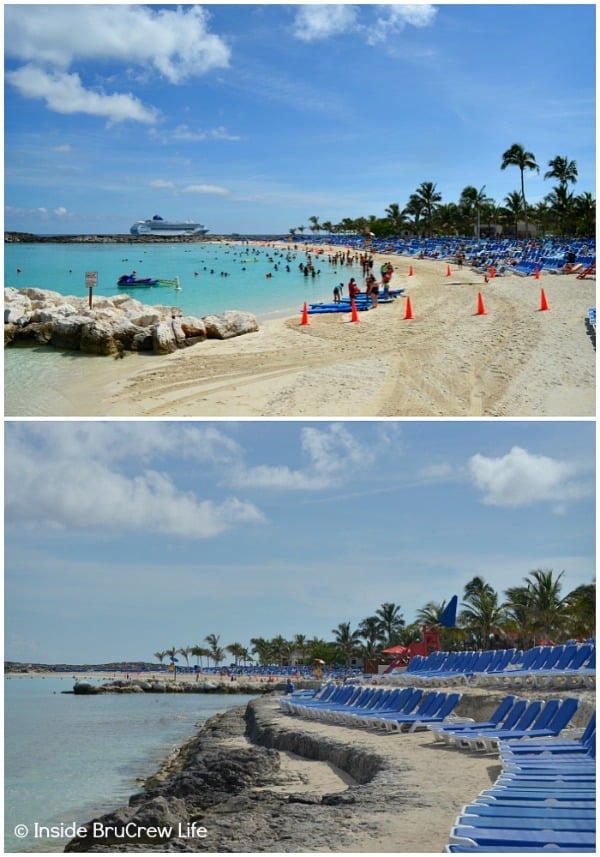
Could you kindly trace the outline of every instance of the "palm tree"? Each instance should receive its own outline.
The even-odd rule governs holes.
[[[294,650],[298,653],[302,664],[304,664],[305,658],[308,652],[309,648],[308,640],[306,636],[301,634],[295,634],[293,641],[293,646]]]
[[[531,599],[530,605],[533,619],[538,628],[542,631],[544,638],[548,639],[561,634],[566,623],[568,614],[568,602],[566,598],[560,598],[562,586],[561,581],[564,571],[555,577],[553,571],[535,570],[524,580],[530,591]]]
[[[501,169],[503,170],[510,166],[517,166],[521,174],[521,196],[525,220],[525,229],[526,237],[528,237],[527,205],[525,197],[524,184],[524,173],[525,169],[534,170],[539,173],[539,168],[535,160],[534,154],[525,150],[523,146],[515,142],[512,146],[503,153],[502,158]]]
[[[402,627],[406,624],[401,612],[401,607],[393,603],[385,602],[375,611],[375,615],[380,620],[380,628],[385,636],[385,645],[388,647],[397,644]]]
[[[544,179],[548,179],[555,178],[559,181],[560,185],[566,187],[568,183],[576,184],[578,173],[577,166],[575,161],[569,161],[567,157],[557,156],[548,162],[548,165],[551,169],[544,174]]]
[[[404,213],[401,211],[398,203],[391,203],[385,210],[385,214],[391,225],[392,234],[399,235],[402,231],[405,225],[405,220]]]
[[[350,668],[351,659],[356,652],[360,634],[358,630],[350,631],[350,622],[341,622],[332,632],[334,635],[334,641],[336,646],[345,658],[346,663],[346,667]]]
[[[213,632],[205,637],[205,641],[209,644],[210,656],[214,661],[216,667],[224,658],[224,650],[219,645],[220,635],[216,635]]]
[[[162,666],[164,659],[167,653],[166,651],[161,651],[163,652],[158,652],[154,653],[153,657],[157,658]]]
[[[525,649],[530,644],[534,630],[532,623],[531,596],[530,590],[526,585],[508,588],[505,593],[506,629],[512,631],[515,637],[515,641],[521,649]]]
[[[596,205],[595,200],[589,191],[579,195],[575,199],[575,211],[578,221],[578,231],[584,235],[595,235],[596,213]]]
[[[381,619],[377,616],[371,616],[362,620],[358,627],[359,635],[365,639],[365,643],[362,650],[366,653],[364,657],[373,657],[375,652],[380,652],[383,645],[384,639],[382,632]]]
[[[560,234],[563,237],[569,230],[569,220],[574,217],[575,209],[574,194],[569,192],[566,185],[561,184],[554,187],[552,192],[545,197],[545,201],[549,206],[557,221]]]
[[[514,224],[515,232],[515,237],[518,237],[518,221],[524,211],[522,197],[517,191],[512,191],[504,200],[506,212]]]
[[[196,645],[191,648],[191,655],[196,658],[197,664],[200,667],[200,662],[202,657],[207,657],[207,664],[210,656],[210,650],[204,647],[198,646],[200,645]]]
[[[192,648],[190,647],[189,647],[178,648],[177,652],[183,655],[186,661],[186,666],[190,667],[189,666],[189,657],[192,652]]]
[[[407,203],[402,213],[404,215],[412,216],[413,220],[413,227],[416,235],[419,231],[421,219],[424,209],[424,203],[422,199],[415,194],[411,194]]]
[[[585,638],[593,635],[596,625],[596,612],[595,608],[596,600],[596,590],[595,581],[591,584],[583,585],[578,587],[567,595],[566,600],[568,608],[568,616],[570,636],[581,637]]]
[[[493,200],[485,194],[485,185],[478,190],[473,186],[468,186],[463,189],[459,202],[459,206],[463,207],[469,216],[475,215],[475,230],[477,243],[480,239],[481,219],[481,211],[483,206],[487,204],[493,203]]]
[[[250,642],[252,646],[252,652],[258,656],[260,665],[266,665],[270,663],[274,660],[273,652],[271,642],[261,637],[257,638],[252,638]]]
[[[175,682],[177,678],[176,654],[178,653],[178,649],[173,646],[165,651],[165,655],[169,656],[171,662],[171,666],[173,670]]]
[[[429,182],[423,182],[417,189],[414,196],[422,202],[422,209],[425,213],[430,235],[433,233],[433,216],[437,205],[441,202],[442,196],[436,189],[436,184]]]
[[[497,625],[502,624],[506,617],[504,606],[498,603],[498,594],[490,585],[485,583],[481,578],[475,577],[472,582],[465,587],[467,594],[463,601],[464,608],[461,612],[459,618],[461,623],[467,626],[477,639],[480,648],[485,649],[489,648],[492,631]]]
[[[315,233],[321,230],[321,227],[318,221],[318,217],[316,216],[311,216],[307,219],[311,222],[310,228],[313,233]]]
[[[235,642],[225,647],[225,651],[229,652],[234,658],[234,662],[237,667],[239,661],[242,657],[245,650],[243,646],[239,642]]]

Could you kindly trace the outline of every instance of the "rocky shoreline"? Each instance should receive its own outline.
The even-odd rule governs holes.
[[[64,852],[198,852],[280,852],[352,850],[353,832],[368,827],[377,832],[376,814],[381,811],[380,800],[392,785],[392,777],[383,758],[369,752],[355,752],[335,741],[311,740],[309,736],[277,725],[277,713],[272,698],[264,698],[212,718],[204,725],[198,736],[188,741],[157,775],[146,781],[144,791],[131,797],[128,806],[89,822],[85,827],[85,834],[69,842]],[[288,751],[310,759],[326,760],[344,771],[357,782],[343,791],[322,795],[307,793],[303,787],[302,778],[283,772],[279,751]],[[361,812],[375,813],[372,822],[358,816]],[[378,783],[365,790],[361,784],[371,783],[378,773]],[[165,835],[155,838],[152,829],[162,830]]]
[[[204,679],[202,682],[149,679],[116,679],[102,685],[95,685],[88,682],[76,681],[72,691],[61,691],[65,694],[84,695],[96,695],[109,693],[126,694],[158,693],[162,694],[176,693],[242,694],[249,695],[262,694],[276,692],[285,692],[286,682],[267,681],[263,682],[237,680],[217,680],[213,681]],[[316,688],[320,682],[314,681],[297,682],[294,682],[296,689]]]
[[[212,718],[167,762],[124,807],[86,823],[66,846],[65,852],[273,852],[440,853],[447,842],[449,831],[462,806],[494,782],[502,769],[496,754],[466,753],[435,743],[430,731],[401,734],[344,727],[283,715],[276,694],[262,697]],[[505,694],[476,688],[464,694],[457,713],[479,720],[486,718]],[[582,725],[595,707],[595,694],[582,693],[575,725]],[[304,768],[289,766],[290,757],[301,760]],[[335,780],[320,775],[334,770]],[[311,765],[319,776],[306,772]]]
[[[93,298],[91,307],[89,299],[62,295],[57,292],[30,287],[22,289],[4,288],[4,345],[21,346],[49,345],[64,350],[75,350],[94,355],[123,356],[125,351],[146,352],[162,355],[211,339],[223,340],[258,331],[259,327],[256,317],[250,313],[234,310],[201,318],[183,315],[179,308],[159,305],[149,306],[125,294],[108,297],[100,296]]]

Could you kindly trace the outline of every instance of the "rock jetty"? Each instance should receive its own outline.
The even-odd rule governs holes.
[[[150,352],[159,355],[164,355],[209,339],[223,340],[258,331],[259,327],[256,317],[250,313],[234,310],[227,311],[220,315],[210,315],[200,318],[184,315],[178,307],[145,305],[126,294],[109,297],[94,297],[91,309],[88,298],[67,297],[56,292],[34,288],[4,288],[4,345],[31,346],[48,345],[65,350],[78,350],[89,354],[118,356],[127,351]]]
[[[270,693],[274,691],[285,692],[286,682],[277,682],[271,681],[262,683],[254,681],[233,680],[204,680],[200,682],[151,679],[116,679],[99,686],[85,681],[76,681],[72,691],[63,691],[63,693],[72,693],[76,695],[94,695],[110,693],[119,694],[139,694],[143,693],[176,694],[202,693],[215,694],[238,694],[253,695]],[[294,683],[297,689],[314,688],[318,687],[318,682],[308,680]]]

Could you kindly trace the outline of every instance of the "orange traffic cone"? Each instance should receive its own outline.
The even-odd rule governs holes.
[[[489,278],[491,279],[495,278],[495,268],[494,266],[490,266],[489,273]]]
[[[407,299],[405,314],[405,320],[410,320],[414,318],[412,309],[412,305],[410,296],[408,296]]]
[[[300,325],[308,325],[310,324],[308,316],[308,311],[307,304],[305,301],[304,303]]]
[[[449,264],[448,264],[447,268],[447,272],[446,276],[448,276],[448,277],[452,275],[451,268]]]
[[[549,306],[547,300],[544,289],[542,287],[541,292],[541,296],[540,311],[545,311],[549,310]]]
[[[484,305],[483,298],[480,292],[478,294],[478,298],[477,315],[482,315],[486,314],[486,311]]]
[[[351,322],[358,322],[360,321],[357,310],[355,301],[353,298],[351,304],[352,309],[351,314]]]
[[[413,270],[413,266],[411,265],[410,264],[409,269],[408,276],[413,276],[414,272]]]
[[[534,275],[536,280],[539,280],[540,276],[540,273],[538,265],[537,267],[536,265]]]

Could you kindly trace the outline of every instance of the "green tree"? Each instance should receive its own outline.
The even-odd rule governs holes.
[[[184,648],[180,648],[176,651],[180,654],[183,655],[186,661],[186,666],[190,667],[189,666],[189,657],[192,652],[192,648],[190,647],[182,647]]]
[[[560,235],[563,236],[569,232],[570,225],[575,216],[575,205],[573,193],[569,192],[566,185],[558,185],[545,197],[545,201],[548,205],[553,216],[556,220]]]
[[[224,659],[224,650],[219,645],[220,635],[216,635],[213,632],[205,637],[205,640],[208,644],[211,658],[217,667]]]
[[[465,587],[466,594],[463,600],[463,608],[460,613],[459,620],[475,637],[480,648],[485,649],[490,649],[492,632],[498,625],[502,625],[506,617],[504,605],[499,604],[499,597],[497,592],[480,578],[473,578],[479,585]]]
[[[503,170],[510,166],[515,166],[519,168],[521,179],[521,193],[522,205],[525,218],[525,226],[526,238],[529,234],[528,229],[527,206],[525,195],[524,176],[525,170],[535,171],[539,174],[539,168],[535,160],[534,154],[525,150],[521,144],[515,143],[503,153],[502,158],[501,169]]]
[[[310,230],[314,233],[318,232],[322,229],[318,221],[318,217],[316,216],[312,216],[307,219],[310,221]]]
[[[590,637],[594,634],[596,626],[596,586],[594,582],[590,584],[581,585],[567,595],[565,600],[568,608],[569,635],[578,638],[585,638]]]
[[[507,589],[505,593],[506,629],[511,631],[517,646],[522,649],[530,647],[534,632],[531,604],[531,593],[528,586],[517,586]]]
[[[595,235],[596,227],[596,204],[593,195],[588,191],[577,196],[574,201],[575,213],[577,220],[577,233],[587,236],[591,236]]]
[[[473,186],[468,186],[463,189],[459,202],[459,205],[473,224],[477,242],[480,241],[482,208],[486,205],[493,203],[493,200],[485,194],[485,185],[478,190]]]
[[[235,642],[225,647],[225,651],[229,652],[233,656],[234,660],[234,664],[237,666],[243,655],[245,650],[241,643]]]
[[[544,638],[548,639],[557,636],[561,636],[568,617],[568,600],[560,597],[562,589],[561,579],[564,575],[564,571],[555,576],[553,571],[534,570],[524,581],[529,589],[531,598],[530,607],[534,627],[540,630]]]
[[[525,216],[522,197],[518,192],[514,191],[507,195],[504,200],[505,206],[505,211],[507,216],[514,225],[515,232],[515,236],[518,237],[518,223],[521,216]]]
[[[334,643],[336,647],[340,652],[344,658],[346,667],[350,666],[352,657],[356,654],[360,636],[359,630],[351,631],[351,627],[350,622],[341,622],[332,632],[334,635]]]
[[[399,639],[401,630],[405,624],[400,605],[389,602],[384,602],[375,612],[375,616],[379,619],[380,627],[380,631],[384,636],[384,642],[387,647],[396,645]]]
[[[559,182],[560,186],[566,188],[568,183],[575,184],[577,180],[578,173],[577,166],[575,161],[569,161],[566,156],[557,156],[548,162],[548,165],[551,169],[544,174],[544,179],[549,179],[556,178]]]
[[[162,652],[157,652],[152,656],[159,660],[159,661],[162,666],[165,657],[167,653],[166,651],[160,651]]]
[[[435,183],[429,182],[422,182],[416,191],[414,195],[422,204],[422,210],[425,214],[425,218],[430,236],[433,234],[433,220],[435,211],[442,199],[441,193],[437,191]]]
[[[400,235],[406,224],[405,217],[398,203],[391,203],[385,210],[386,219],[389,221],[391,234],[396,235]]]

